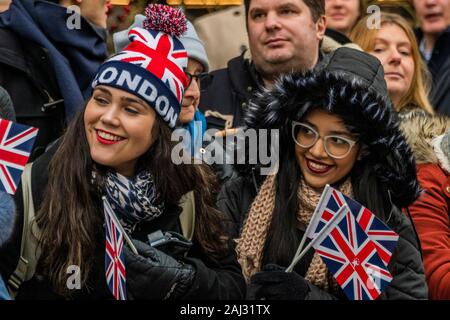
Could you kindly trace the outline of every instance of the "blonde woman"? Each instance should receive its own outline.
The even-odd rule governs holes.
[[[397,112],[404,112],[412,109],[419,108],[431,114],[433,110],[428,98],[429,88],[429,73],[421,57],[413,31],[406,20],[402,17],[393,13],[381,13],[381,29],[371,29],[367,28],[367,21],[368,17],[361,19],[351,32],[350,38],[365,51],[373,55],[379,59],[383,66],[389,95]]]

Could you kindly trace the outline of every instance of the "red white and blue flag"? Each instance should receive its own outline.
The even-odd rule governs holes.
[[[317,206],[315,212],[306,232],[306,236],[312,239],[316,237],[327,223],[339,210],[345,204],[346,204],[360,226],[368,236],[374,243],[377,251],[383,261],[387,266],[398,241],[398,235],[387,226],[369,210],[354,200],[342,194],[342,193],[328,185],[327,185],[324,190]]]
[[[129,35],[133,41],[121,52],[109,60],[117,60],[132,63],[143,67],[156,76],[169,87],[176,97],[178,101],[181,101],[184,94],[184,88],[187,87],[188,81],[186,76],[180,65],[187,64],[187,52],[179,40],[164,33],[151,30],[147,30],[142,28],[134,28],[130,30]]]
[[[330,232],[324,232],[315,239],[313,246],[335,278],[337,282],[342,288],[347,297],[352,300],[375,300],[393,279],[385,264],[377,253],[375,242],[371,240],[360,226],[351,212],[348,211],[332,221],[332,225],[327,228]]]
[[[14,195],[17,189],[24,168],[27,163],[39,129],[32,127],[15,123],[4,119],[0,119],[0,190],[8,193]]]
[[[388,265],[396,246],[399,237],[397,233],[396,233],[387,226],[369,210],[356,201],[340,193],[340,199],[342,204],[342,200],[346,202],[353,215],[356,219],[358,223],[371,240],[374,242],[377,251],[380,257],[386,265]]]
[[[110,205],[106,199],[103,199],[104,207],[106,230],[106,241],[105,264],[105,273],[108,286],[111,292],[116,300],[126,300],[126,279],[125,256],[123,251],[124,241],[124,231],[116,217]]]

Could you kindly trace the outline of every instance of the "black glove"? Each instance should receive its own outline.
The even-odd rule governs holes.
[[[195,276],[195,270],[193,266],[176,260],[163,252],[140,241],[134,240],[132,241],[140,255],[136,255],[125,246],[124,248],[126,263],[127,292],[130,297],[136,299],[176,299],[182,297],[190,287]]]
[[[251,277],[247,292],[247,298],[253,300],[257,299],[280,300],[304,300],[310,290],[309,288],[308,281],[298,274],[294,272],[285,272],[285,268],[273,264],[270,264],[263,266],[262,271],[257,273]]]
[[[181,259],[186,256],[186,255],[192,246],[192,242],[187,239],[182,235],[173,231],[163,232],[159,230],[152,233],[147,236],[148,240],[148,244],[167,254],[176,259]]]

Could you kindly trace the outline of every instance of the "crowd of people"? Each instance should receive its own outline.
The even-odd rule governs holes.
[[[40,128],[36,140],[15,195],[0,191],[0,299],[203,299],[332,300],[349,298],[319,254],[311,247],[290,272],[286,272],[311,222],[326,185],[361,203],[399,237],[387,266],[391,281],[376,299],[450,299],[450,0],[411,0],[406,14],[402,6],[380,12],[378,28],[369,27],[374,17],[366,14],[367,2],[358,0],[244,0],[248,48],[228,62],[226,68],[211,71],[204,43],[180,9],[161,4],[150,4],[127,29],[113,34],[114,52],[107,52],[107,12],[113,0],[0,0],[0,118]],[[205,162],[207,129],[216,129],[215,136],[232,138],[245,131],[277,130],[277,139],[266,141],[265,151],[276,143],[278,152],[277,169],[267,176],[264,163],[247,160],[240,164]],[[173,158],[176,143],[171,136],[179,129],[191,138],[183,142],[182,157],[198,161],[177,163]],[[118,229],[123,236],[121,249],[111,248],[108,238]],[[105,203],[110,205],[119,225],[113,227],[107,218]],[[79,269],[77,285],[68,286],[73,266]],[[69,29],[67,18],[79,19],[79,28]],[[225,154],[237,152],[235,143],[223,146]],[[113,249],[114,274],[106,260]],[[79,14],[67,11],[71,5],[79,5]],[[417,16],[417,27],[410,22],[411,12]]]

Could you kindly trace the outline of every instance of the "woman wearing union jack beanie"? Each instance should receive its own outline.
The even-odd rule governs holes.
[[[38,247],[35,266],[28,265],[25,273],[17,271],[17,257],[21,247],[21,234],[15,235],[11,244],[2,255],[2,273],[11,279],[18,298],[149,299],[240,299],[244,296],[245,284],[225,230],[224,217],[214,206],[216,183],[210,169],[202,165],[175,165],[171,158],[172,143],[171,133],[177,122],[182,97],[188,82],[184,70],[187,64],[187,53],[178,37],[186,30],[186,20],[181,11],[162,5],[150,5],[147,10],[144,24],[129,31],[130,45],[101,65],[92,84],[93,92],[85,107],[71,124],[63,138],[32,165],[31,178],[32,199],[35,210],[35,223],[28,223]],[[16,196],[18,211],[24,214],[22,193],[20,189]],[[31,237],[25,236],[23,246],[28,248]],[[11,258],[3,260],[3,254]]]

